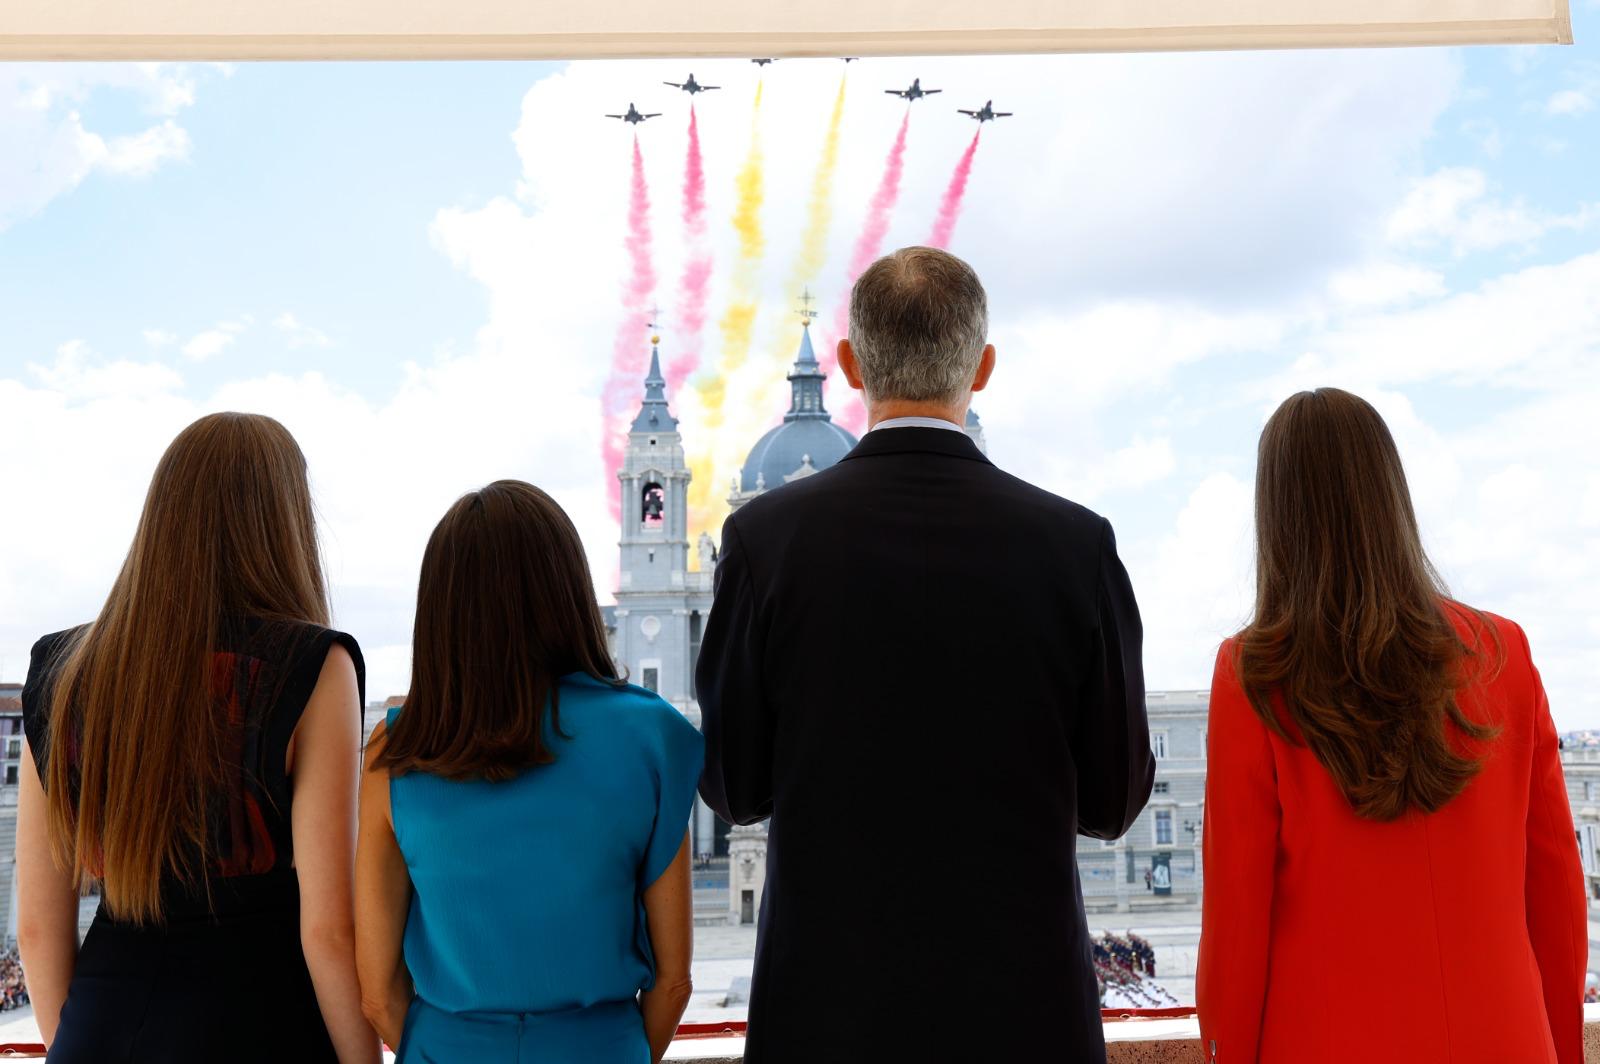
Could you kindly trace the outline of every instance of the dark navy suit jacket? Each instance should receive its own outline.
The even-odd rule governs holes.
[[[759,921],[746,1059],[752,1064],[792,1061],[1104,1060],[1104,1048],[1075,858],[1077,835],[1109,840],[1124,834],[1147,801],[1155,774],[1144,707],[1140,615],[1106,519],[996,469],[963,432],[901,426],[873,431],[837,466],[759,496],[728,519],[696,680],[708,749],[701,794],[725,820],[747,824],[771,817],[766,886]]]

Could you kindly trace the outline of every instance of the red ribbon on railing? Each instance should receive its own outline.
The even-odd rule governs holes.
[[[1177,1019],[1194,1017],[1198,1014],[1195,1006],[1178,1006],[1174,1007],[1150,1008],[1101,1009],[1102,1021],[1138,1020],[1143,1019]]]

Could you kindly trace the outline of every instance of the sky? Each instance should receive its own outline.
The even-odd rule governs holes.
[[[699,359],[699,370],[670,396],[688,450],[711,489],[696,519],[716,531],[717,502],[752,443],[783,414],[802,286],[818,297],[814,339],[826,351],[875,200],[886,212],[882,249],[927,241],[956,166],[978,127],[954,111],[993,103],[1015,115],[983,127],[949,248],[973,263],[988,288],[999,369],[976,405],[996,464],[1108,516],[1142,604],[1150,689],[1205,688],[1218,643],[1249,616],[1254,442],[1274,406],[1297,388],[1336,384],[1372,400],[1400,442],[1429,550],[1456,596],[1523,624],[1562,728],[1600,727],[1600,463],[1600,47],[1585,43],[1600,6],[1575,4],[1576,47],[1111,56],[670,62],[0,66],[0,486],[0,681],[22,679],[34,637],[94,617],[127,546],[154,463],[177,430],[209,410],[246,409],[282,419],[308,453],[339,624],[364,645],[372,698],[405,690],[417,566],[431,527],[461,491],[507,476],[548,489],[575,517],[604,600],[618,567],[604,445],[619,416],[604,397],[643,368],[646,308],[659,306],[663,361]],[[703,236],[685,223],[688,96],[661,83],[689,73],[721,89],[694,97],[705,179]],[[897,200],[882,196],[886,161],[908,105],[882,92],[917,77],[944,92],[910,106]],[[831,183],[818,190],[841,79],[846,79]],[[635,128],[603,117],[632,103],[662,116]],[[690,298],[685,269],[710,261],[704,304]],[[836,379],[827,402],[844,417],[851,401]]]

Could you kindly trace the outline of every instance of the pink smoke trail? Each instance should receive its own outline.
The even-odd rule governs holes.
[[[875,194],[870,202],[865,223],[854,247],[847,276],[847,290],[837,304],[834,326],[834,340],[845,337],[848,331],[849,301],[848,286],[853,285],[857,277],[879,257],[899,195],[906,145],[910,112],[909,106],[886,159],[885,167]],[[865,409],[853,393],[847,393],[846,398],[836,401],[835,420],[852,433],[860,434],[865,425]],[[832,376],[833,352],[830,344],[825,343],[820,359],[824,374]]]
[[[981,132],[981,125],[956,165],[940,205],[935,223],[927,242],[928,246],[941,249],[947,248],[959,217]]]
[[[673,339],[677,354],[670,358],[665,373],[670,395],[675,394],[678,388],[699,365],[701,337],[705,320],[713,260],[706,238],[705,201],[705,178],[695,110],[692,103],[683,187],[683,207],[682,216],[688,252],[681,277],[677,322],[683,330]]]
[[[609,484],[609,499],[612,518],[621,519],[620,483],[613,476],[622,463],[627,418],[640,397],[649,351],[646,330],[649,319],[647,305],[656,283],[652,262],[649,216],[649,194],[637,133],[633,141],[632,168],[625,248],[631,265],[622,288],[622,315],[616,334],[610,372],[602,394],[602,453],[604,473]]]

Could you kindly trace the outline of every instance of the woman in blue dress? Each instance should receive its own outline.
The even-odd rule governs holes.
[[[692,919],[687,825],[703,758],[702,736],[656,694],[617,680],[581,542],[572,521],[546,493],[519,481],[500,481],[460,498],[434,530],[423,559],[416,614],[411,687],[405,702],[371,736],[362,784],[357,865],[357,958],[365,1012],[402,1063],[536,1061],[546,1064],[643,1064],[661,1060],[689,998]]]

